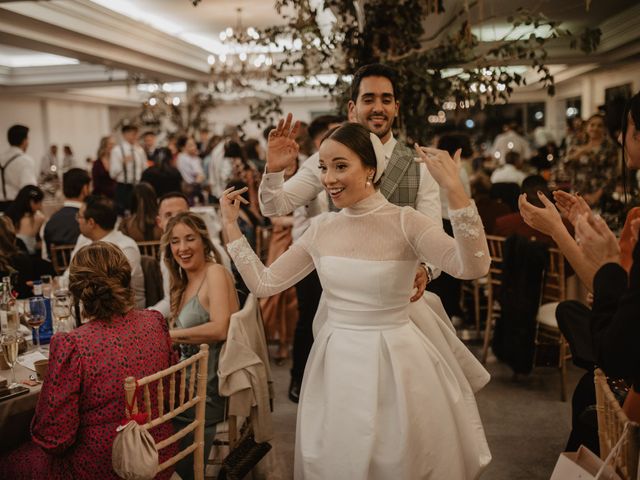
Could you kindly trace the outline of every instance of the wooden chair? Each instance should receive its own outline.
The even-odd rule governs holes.
[[[207,344],[202,344],[198,353],[175,365],[149,376],[137,380],[133,377],[127,377],[124,382],[126,400],[129,405],[133,404],[133,414],[138,412],[137,404],[135,396],[136,388],[141,389],[143,395],[145,410],[148,416],[147,421],[142,427],[147,430],[169,421],[190,408],[195,406],[196,410],[195,420],[171,436],[156,444],[158,450],[176,442],[191,432],[194,432],[194,440],[192,444],[164,462],[158,467],[158,472],[165,470],[193,452],[194,456],[194,478],[198,480],[204,480],[204,441],[207,368],[208,364],[209,348]],[[151,397],[149,385],[157,382],[157,395],[156,402],[158,414],[157,418],[152,418]],[[165,412],[164,382],[167,378],[169,385],[169,394],[167,410]],[[190,372],[189,384],[187,385],[186,379],[189,368]],[[176,382],[178,389],[176,393]]]
[[[257,226],[256,229],[256,253],[264,264],[267,260],[268,253],[272,231],[272,226],[266,227]]]
[[[640,425],[629,420],[610,388],[605,375],[600,369],[596,369],[594,373],[600,452],[601,459],[605,459],[622,434],[624,429],[627,424],[626,440],[616,458],[614,463],[617,472],[624,480],[636,480],[638,465],[639,445]]]
[[[230,343],[226,344],[220,354],[219,363],[219,386],[220,394],[227,397],[227,408],[225,412],[226,421],[218,426],[213,445],[215,455],[207,460],[207,466],[213,471],[220,467],[225,455],[236,447],[243,437],[253,431],[254,423],[252,409],[243,412],[239,406],[245,403],[247,391],[245,385],[230,379],[224,362],[233,362],[234,355],[233,350],[227,350]],[[257,335],[253,336],[254,344],[244,344],[259,358],[264,366],[267,383],[265,387],[269,394],[269,399],[272,411],[274,396],[265,335],[259,303],[253,294],[249,294],[242,308],[231,316],[229,338],[233,339],[233,327],[239,325],[246,325],[242,330],[251,330],[252,325]],[[207,479],[214,479],[216,476],[206,476]]]
[[[481,297],[483,292],[486,292],[488,280],[487,276],[478,279],[462,281],[461,286],[461,297],[460,302],[462,311],[468,314],[466,300],[467,296],[471,296],[473,300],[473,308],[477,334],[479,339],[481,332],[481,312],[482,308],[481,303]]]
[[[549,262],[546,270],[544,282],[542,288],[541,303],[536,320],[537,326],[535,342],[536,347],[534,361],[534,365],[545,365],[539,362],[541,352],[547,349],[557,350],[557,360],[553,362],[561,371],[561,400],[566,401],[567,397],[567,361],[571,359],[571,354],[567,341],[559,330],[555,312],[559,302],[566,300],[566,280],[564,255],[556,248],[549,248]]]
[[[481,362],[486,364],[489,346],[496,317],[500,313],[496,306],[496,298],[497,289],[502,283],[503,254],[505,237],[490,235],[486,235],[487,239],[491,261],[489,272],[487,276],[487,313],[485,327],[483,347],[481,357]]]
[[[50,254],[52,265],[57,275],[61,275],[68,267],[70,263],[71,258],[71,254],[76,245],[52,245],[51,249]]]
[[[159,260],[159,254],[161,245],[161,241],[145,241],[143,242],[136,242],[140,251],[140,254],[152,257]]]

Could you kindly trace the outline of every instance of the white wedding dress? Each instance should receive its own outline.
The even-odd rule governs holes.
[[[486,274],[490,260],[482,225],[474,205],[449,212],[456,240],[450,237],[432,220],[409,207],[401,208],[389,203],[379,192],[349,208],[316,217],[304,236],[267,269],[262,265],[244,237],[229,244],[228,250],[249,289],[259,297],[272,295],[295,284],[315,268],[319,274],[326,300],[327,316],[315,339],[306,367],[298,411],[294,474],[295,480],[379,480],[400,479],[461,480],[477,478],[491,458],[473,393],[488,381],[488,374],[449,329],[446,320],[423,301],[409,304],[417,263],[424,260],[459,278],[476,278]]]

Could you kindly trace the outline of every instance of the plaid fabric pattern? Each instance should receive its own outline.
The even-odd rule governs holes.
[[[380,191],[390,202],[399,206],[410,206],[415,208],[416,200],[420,182],[420,171],[419,164],[413,160],[414,156],[413,152],[410,148],[398,141],[395,147],[381,180]]]

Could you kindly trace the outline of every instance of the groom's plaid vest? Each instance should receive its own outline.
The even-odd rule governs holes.
[[[393,151],[381,180],[380,187],[380,192],[392,203],[399,206],[407,206],[416,207],[416,199],[420,182],[420,171],[419,164],[414,161],[414,151],[399,141],[398,141]]]
[[[390,203],[400,206],[405,206],[416,207],[416,199],[420,182],[420,171],[419,164],[414,161],[414,153],[412,149],[398,141],[393,151],[381,180],[380,187],[380,191]],[[328,194],[327,195],[330,211],[340,211],[334,205]]]

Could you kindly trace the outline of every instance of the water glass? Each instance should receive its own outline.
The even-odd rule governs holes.
[[[53,300],[53,314],[55,319],[54,328],[54,332],[70,332],[73,328],[72,310],[71,299],[68,290],[58,290],[54,293]]]
[[[13,388],[18,386],[15,375],[15,365],[18,355],[18,333],[8,333],[0,336],[0,343],[6,363],[10,366],[12,379],[9,388]]]

